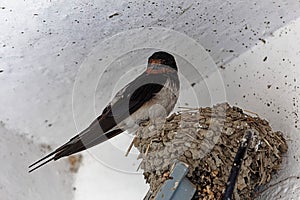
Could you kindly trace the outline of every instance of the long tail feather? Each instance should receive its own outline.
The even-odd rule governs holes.
[[[75,143],[75,144],[70,145],[66,148],[63,150],[62,150],[55,154],[54,159],[55,160],[57,160],[61,158],[62,157],[68,156],[75,153],[79,152],[92,147],[98,144],[102,143],[107,140],[123,132],[123,130],[119,129],[115,129],[117,130],[113,130],[103,135],[97,137],[91,140],[87,141],[85,140],[87,139],[83,138]]]
[[[105,141],[123,132],[124,131],[120,129],[116,129],[101,135],[96,130],[92,130],[88,129],[78,135],[74,137],[68,142],[49,154],[32,164],[28,167],[30,168],[29,173],[41,167],[51,161],[54,160],[54,161],[66,156],[68,156],[92,147]],[[50,158],[47,160],[45,159]],[[35,165],[40,164],[37,166]]]
[[[41,167],[51,161],[55,159],[53,158],[51,158],[49,159],[35,167],[29,170],[29,174],[30,173],[35,170]],[[30,165],[33,166],[35,165]]]
[[[44,160],[57,153],[57,150],[52,152],[51,153],[44,157],[35,162],[28,167],[30,168],[43,161]]]

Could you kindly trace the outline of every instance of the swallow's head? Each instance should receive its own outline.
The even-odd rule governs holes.
[[[149,57],[148,63],[148,67],[152,67],[155,66],[155,68],[164,67],[168,66],[169,67],[177,71],[177,67],[175,59],[171,54],[161,51],[157,52],[156,52]]]

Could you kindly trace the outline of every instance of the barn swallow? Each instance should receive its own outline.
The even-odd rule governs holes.
[[[98,117],[85,129],[66,143],[36,162],[29,166],[31,172],[51,161],[55,161],[59,159],[90,148],[120,134],[125,131],[134,131],[143,122],[167,116],[173,109],[177,101],[179,94],[179,85],[178,71],[175,59],[171,54],[160,51],[161,52],[156,52],[149,57],[146,71],[144,72],[118,92],[116,94],[109,104],[105,107],[100,116]]]

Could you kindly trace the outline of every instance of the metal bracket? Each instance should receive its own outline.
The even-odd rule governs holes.
[[[155,197],[151,199],[152,193],[150,189],[144,199],[145,200],[191,200],[196,190],[195,186],[186,178],[186,174],[188,173],[188,165],[182,162],[177,161],[170,175],[172,178],[165,181],[158,191]]]

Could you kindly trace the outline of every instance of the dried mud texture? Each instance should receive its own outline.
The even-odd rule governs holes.
[[[220,199],[225,189],[226,184],[234,158],[240,142],[244,134],[245,130],[250,129],[254,130],[254,135],[246,155],[239,175],[238,180],[234,194],[234,200],[242,199],[244,200],[253,199],[255,190],[259,187],[269,182],[272,176],[279,169],[282,162],[282,154],[286,152],[288,147],[282,133],[273,131],[267,121],[258,117],[253,117],[245,113],[240,108],[228,106],[227,102],[210,107],[195,109],[191,109],[172,114],[165,122],[158,120],[154,123],[143,124],[137,131],[137,135],[134,140],[134,146],[138,148],[142,161],[140,166],[144,171],[144,177],[149,184],[154,196],[158,189],[164,181],[168,179],[172,165],[177,160],[184,162],[189,165],[189,172],[187,178],[196,185],[197,189],[193,199]]]

